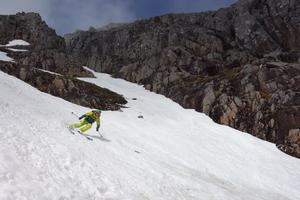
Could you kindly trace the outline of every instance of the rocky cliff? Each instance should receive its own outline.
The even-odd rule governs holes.
[[[106,72],[133,82],[142,84],[148,89],[169,97],[187,108],[193,108],[200,112],[204,112],[213,118],[216,122],[231,126],[261,138],[278,144],[282,150],[300,158],[300,58],[300,1],[294,0],[241,0],[230,7],[213,12],[186,14],[171,14],[138,21],[131,24],[121,24],[108,29],[84,31],[80,31],[65,37],[68,53],[83,65],[87,65],[97,71]]]
[[[7,53],[8,56],[14,59],[14,62],[6,62],[0,61],[0,69],[5,72],[15,76],[34,86],[40,90],[65,99],[72,102],[85,106],[96,108],[109,109],[114,110],[119,109],[122,104],[126,103],[125,99],[119,95],[110,91],[76,79],[75,77],[93,77],[92,73],[86,70],[77,62],[71,56],[66,54],[66,45],[64,39],[56,34],[54,30],[47,26],[47,25],[37,13],[19,13],[15,15],[0,15],[0,45],[0,51]],[[18,51],[19,45],[13,46],[15,50],[2,46],[15,39],[21,39],[31,44],[22,48],[27,50]]]

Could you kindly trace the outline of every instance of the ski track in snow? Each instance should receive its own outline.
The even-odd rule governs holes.
[[[300,199],[300,161],[285,154],[276,149],[275,145],[258,139],[252,136],[227,127],[213,123],[211,119],[203,114],[184,109],[169,99],[147,91],[143,87],[118,79],[114,79],[106,74],[95,73],[97,79],[83,79],[124,95],[128,101],[127,108],[120,112],[105,111],[102,115],[100,130],[109,141],[98,140],[95,126],[87,133],[93,136],[94,140],[90,141],[79,135],[71,135],[65,126],[78,120],[71,115],[71,111],[81,114],[90,110],[44,93],[13,77],[0,72],[0,144],[0,200],[35,200],[52,199],[65,200],[69,199],[138,200],[197,200],[202,199],[221,200],[268,200],[272,199],[285,200],[293,200]],[[138,115],[143,115],[144,119],[137,118]]]

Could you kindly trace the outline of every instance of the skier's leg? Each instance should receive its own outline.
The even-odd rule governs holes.
[[[90,123],[88,123],[79,130],[82,132],[84,132],[88,130],[92,127],[92,124]]]
[[[86,124],[86,121],[84,120],[80,121],[82,122],[76,123],[69,125],[69,127],[74,128],[78,128]]]

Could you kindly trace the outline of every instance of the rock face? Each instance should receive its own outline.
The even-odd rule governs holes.
[[[292,155],[300,157],[299,129],[300,125],[300,90],[299,86],[300,72],[300,12],[300,1],[294,0],[241,0],[227,8],[212,12],[188,14],[171,14],[144,20],[137,21],[131,24],[124,24],[103,30],[80,31],[65,37],[68,53],[80,62],[98,71],[109,73],[121,78],[144,85],[148,89],[167,96],[187,108],[193,108],[200,112],[204,112],[213,118],[216,122],[228,125],[261,138],[281,145],[283,150]]]
[[[15,15],[0,15],[0,44],[6,44],[10,41],[16,39],[21,39],[30,43],[30,46],[26,47],[27,51],[13,51],[1,46],[0,50],[8,53],[8,56],[14,58],[15,62],[0,62],[0,70],[15,76],[32,85],[40,90],[65,99],[74,103],[89,107],[116,110],[120,108],[126,101],[122,96],[107,90],[74,78],[72,77],[92,77],[93,74],[81,67],[80,63],[75,62],[71,55],[66,55],[66,47],[64,39],[56,34],[54,30],[48,27],[38,14],[32,13],[19,13]],[[60,74],[60,75],[49,73],[41,70],[45,70]],[[13,47],[18,49],[18,46]]]
[[[63,38],[57,35],[53,29],[49,28],[45,22],[41,18],[39,14],[33,13],[19,13],[15,15],[0,15],[0,44],[5,44],[10,41],[14,39],[21,39],[26,41],[31,44],[28,48],[29,51],[23,52],[8,52],[10,56],[16,59],[18,63],[23,65],[30,66],[47,70],[54,72],[71,76],[93,76],[85,70],[77,63],[73,62],[74,59],[65,53],[65,48],[66,46]]]
[[[17,77],[42,91],[62,98],[73,103],[88,107],[95,108],[101,108],[107,110],[119,110],[122,106],[122,105],[128,103],[123,97],[118,94],[90,83],[84,82],[74,78],[68,78],[64,76],[54,74],[41,70],[37,68],[31,68],[27,66],[20,66],[10,62],[6,62],[0,61],[0,69],[8,74],[13,75]]]

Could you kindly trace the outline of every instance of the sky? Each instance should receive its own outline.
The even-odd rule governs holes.
[[[14,14],[21,11],[30,12],[39,12],[49,26],[53,28],[61,35],[79,30],[85,30],[92,26],[97,28],[112,22],[130,22],[142,18],[148,18],[154,16],[162,15],[167,13],[198,12],[210,10],[215,10],[222,7],[227,7],[237,0],[0,0],[0,14]]]

